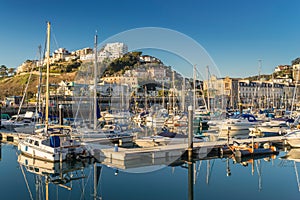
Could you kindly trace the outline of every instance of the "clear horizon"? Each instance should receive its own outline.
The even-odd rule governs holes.
[[[47,1],[30,0],[26,1],[2,1],[0,16],[1,30],[0,34],[1,54],[0,65],[5,65],[10,68],[16,68],[28,59],[37,59],[38,45],[44,46],[46,31],[46,21],[50,21],[52,25],[53,39],[51,51],[61,47],[66,48],[70,51],[87,47],[93,47],[93,38],[96,30],[98,31],[99,41],[102,42],[119,33],[136,28],[151,27],[165,28],[179,32],[193,39],[206,50],[218,68],[221,76],[240,77],[245,77],[257,75],[259,70],[259,64],[258,60],[262,60],[261,74],[269,74],[273,72],[275,67],[279,65],[291,64],[291,61],[300,56],[299,35],[298,18],[298,8],[300,2],[296,0],[285,2],[279,0],[247,1],[233,0],[229,1],[215,0],[185,1],[163,1],[153,0],[146,2],[141,2],[136,0],[122,1],[99,1],[93,0],[81,1],[59,0]],[[177,63],[185,63],[164,54],[154,55],[182,73],[187,70]],[[162,43],[168,38],[160,38]],[[191,63],[198,65],[202,63]]]

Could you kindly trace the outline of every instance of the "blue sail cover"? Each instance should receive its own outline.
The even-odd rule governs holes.
[[[97,103],[97,119],[101,118],[102,117],[101,114],[100,106],[98,100]]]
[[[59,136],[50,136],[50,146],[53,147],[59,147],[60,145],[60,140]]]

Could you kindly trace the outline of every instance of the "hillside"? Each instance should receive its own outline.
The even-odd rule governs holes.
[[[10,77],[5,77],[0,79],[0,100],[2,100],[7,96],[22,96],[24,92],[26,85],[30,75],[30,71],[33,70],[32,75],[29,81],[29,85],[27,91],[27,98],[33,98],[37,92],[37,87],[39,83],[39,69],[36,65],[36,61],[27,60],[22,64],[22,69],[18,71],[18,74]],[[78,74],[78,70],[85,72],[85,68],[94,64],[92,63],[82,63],[78,58],[68,61],[57,61],[50,65],[50,84],[56,84],[62,81],[74,81],[77,74]],[[139,66],[144,64],[144,62],[140,62],[140,57],[142,54],[142,52],[129,52],[121,57],[111,61],[107,60],[106,62],[107,66],[102,75],[103,76],[107,76],[119,74],[123,74],[127,70],[132,69]],[[46,70],[44,66],[42,70],[44,74]],[[45,75],[43,75],[43,85],[45,81]]]
[[[27,82],[29,78],[29,74],[24,74],[22,75],[18,75],[0,80],[0,99],[2,100],[7,96],[22,96],[24,92]],[[62,81],[62,80],[67,81],[72,81],[74,80],[76,76],[76,72],[70,72],[72,73],[51,74],[50,77],[50,83],[52,84],[56,84]],[[27,91],[27,97],[30,98],[34,97],[34,94],[38,93],[37,92],[37,88],[39,81],[39,77],[37,73],[33,73],[29,81],[29,83]],[[45,83],[45,77],[43,74],[42,82]]]

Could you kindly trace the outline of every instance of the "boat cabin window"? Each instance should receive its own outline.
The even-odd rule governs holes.
[[[33,140],[31,139],[29,139],[29,143],[32,144],[33,142]]]
[[[24,122],[25,123],[29,123],[33,122],[29,119],[24,119],[23,123]]]
[[[34,145],[39,146],[39,142],[37,140],[36,142],[35,140]]]

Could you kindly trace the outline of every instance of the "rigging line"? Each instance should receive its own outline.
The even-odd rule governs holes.
[[[198,74],[200,76],[203,78],[202,74],[197,68],[196,66],[195,69],[197,73],[196,74],[196,79]]]
[[[294,162],[294,167],[296,175],[297,182],[298,188],[299,192],[300,190],[300,184],[299,179],[298,172],[295,160]]]
[[[102,186],[101,182],[102,178],[101,179],[103,172],[102,171],[103,169],[102,167],[101,170],[102,174],[101,172],[98,180],[99,180],[98,186],[100,191],[99,192],[100,195],[98,196],[100,196],[99,199],[102,199]],[[100,186],[99,187],[99,185],[100,185]]]
[[[84,95],[85,97],[84,92],[86,92],[85,88],[83,92],[81,92],[81,89],[79,89],[80,91],[79,92],[80,96],[78,105],[77,106],[76,113],[74,119],[76,122],[79,113],[79,109],[82,102],[82,98]],[[85,77],[84,81],[85,81],[84,83],[86,83],[86,82],[88,75],[88,70],[86,70]]]
[[[32,63],[31,65],[31,70],[27,81],[26,86],[24,90],[22,100],[21,100],[17,115],[19,116],[21,109],[25,99],[26,95],[30,80],[31,79],[34,67]]]
[[[53,27],[51,27],[51,30],[55,44],[57,49],[59,49],[59,47],[56,37],[54,30],[53,32]]]
[[[37,93],[38,94],[36,98],[37,103],[36,106],[36,113],[41,113],[41,92],[42,76],[42,54],[41,45],[38,46],[39,52],[39,59],[38,63],[39,73],[39,82],[38,86]]]
[[[300,69],[298,67],[297,71],[297,75],[295,85],[293,96],[291,109],[290,118],[292,117],[294,106],[296,95],[297,90],[297,86],[299,79],[299,73]]]
[[[87,179],[86,183],[85,183],[83,188],[82,189],[81,187],[82,191],[80,199],[83,199],[84,198],[83,194],[84,195],[86,187],[89,181],[91,176],[92,170],[90,170],[88,176],[87,175]],[[90,169],[93,169],[91,166]]]
[[[42,199],[43,196],[44,198],[44,188],[42,182],[42,176],[40,175],[38,175],[38,179],[39,183],[38,182],[39,191],[38,195],[35,196],[38,196],[38,199]]]
[[[29,193],[31,200],[33,200],[33,198],[29,185],[24,171],[23,166],[19,163],[20,168],[22,173],[23,174],[27,189]]]

